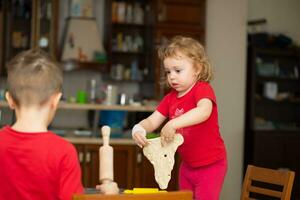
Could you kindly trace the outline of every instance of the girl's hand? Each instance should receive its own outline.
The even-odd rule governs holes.
[[[165,124],[165,125],[161,130],[161,140],[162,146],[166,145],[168,143],[172,142],[174,139],[176,132],[176,128],[173,126],[171,121],[169,121],[169,122]]]
[[[133,139],[137,145],[141,148],[142,148],[148,144],[148,142],[142,131],[137,131],[136,133],[135,131],[132,135]]]
[[[148,144],[148,142],[146,138],[146,130],[139,124],[137,124],[133,127],[132,132],[132,137],[136,144],[141,148],[142,148]]]

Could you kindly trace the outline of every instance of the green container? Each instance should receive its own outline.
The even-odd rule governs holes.
[[[160,135],[156,133],[148,133],[146,136],[147,139],[150,139],[160,137]]]
[[[87,92],[82,90],[80,90],[77,92],[76,101],[78,103],[83,104],[87,103]]]

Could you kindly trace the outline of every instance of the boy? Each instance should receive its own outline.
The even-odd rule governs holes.
[[[83,188],[81,182],[81,173],[76,151],[73,145],[66,141],[62,138],[47,130],[47,128],[53,118],[62,93],[62,73],[57,64],[50,59],[45,53],[38,49],[25,51],[21,53],[11,60],[7,67],[7,78],[8,92],[6,92],[6,98],[10,108],[15,110],[16,118],[16,122],[11,126],[5,126],[0,131],[0,200],[18,200],[16,199],[41,200],[53,199],[71,200],[73,193],[83,193]]]

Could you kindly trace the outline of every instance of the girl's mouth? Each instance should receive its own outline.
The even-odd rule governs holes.
[[[172,85],[171,83],[172,87],[176,88],[177,86],[178,88],[178,84],[176,83],[172,83]]]

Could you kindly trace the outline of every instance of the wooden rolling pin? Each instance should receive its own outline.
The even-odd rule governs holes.
[[[102,134],[103,142],[103,147],[102,145],[99,149],[99,162],[100,160],[99,167],[99,177],[100,183],[110,182],[114,180],[113,167],[113,148],[109,145],[110,127],[106,126],[103,126],[101,130]]]

